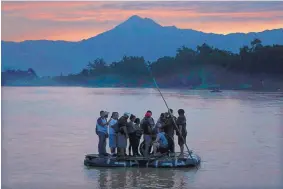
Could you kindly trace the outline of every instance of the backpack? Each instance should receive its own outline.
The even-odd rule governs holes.
[[[141,128],[145,134],[146,133],[149,132],[147,133],[152,133],[153,132],[151,127],[150,126],[149,120],[146,119],[142,122],[141,127]],[[149,125],[149,129],[148,127]]]
[[[147,120],[144,120],[141,125],[141,128],[144,132],[146,130],[148,125],[146,121]]]

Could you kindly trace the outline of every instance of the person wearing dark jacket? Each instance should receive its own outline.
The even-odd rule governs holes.
[[[186,126],[186,122],[185,111],[183,109],[179,109],[178,112],[179,115],[177,119],[176,123],[178,127],[179,133],[177,130],[178,140],[178,144],[180,147],[181,154],[180,155],[181,157],[184,153],[184,145],[186,142],[187,131]]]
[[[145,149],[144,156],[147,157],[148,157],[149,154],[148,153],[150,146],[152,142],[152,138],[153,130],[154,124],[155,126],[154,119],[150,116],[152,116],[152,112],[149,110],[148,110],[145,115],[145,116],[141,122],[141,127],[143,130],[145,145]]]
[[[135,146],[133,148],[136,153],[138,154],[135,155],[140,156],[140,154],[138,152],[138,150],[140,142],[141,137],[143,133],[143,131],[140,127],[140,119],[138,118],[136,118],[134,122],[135,123],[134,126],[136,136],[135,137],[136,142],[135,140]]]
[[[170,112],[166,113],[166,119],[165,123],[163,127],[164,128],[164,132],[170,137],[171,137],[174,142],[174,131],[176,130],[174,122],[175,120],[175,124],[177,119],[173,114],[173,110],[172,109],[168,110],[171,112],[169,113]]]
[[[129,155],[131,155],[132,154],[131,151],[133,151],[133,156],[134,155],[137,155],[137,153],[134,148],[136,146],[135,142],[136,142],[135,138],[136,140],[136,132],[134,126],[134,122],[136,118],[137,117],[132,114],[130,117],[130,121],[127,124],[127,129],[129,136],[129,141],[130,143],[128,151],[129,149]]]
[[[125,156],[126,154],[127,140],[129,137],[127,130],[127,119],[128,119],[130,114],[125,112],[123,116],[119,118],[118,123],[119,130],[118,134],[118,138],[117,143],[118,151],[117,155],[120,156]]]

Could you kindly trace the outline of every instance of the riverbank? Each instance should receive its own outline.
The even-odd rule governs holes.
[[[283,90],[283,76],[262,74],[256,74],[252,75],[244,73],[228,72],[223,68],[212,66],[206,66],[206,67],[190,69],[190,71],[185,71],[181,73],[172,74],[167,76],[157,76],[156,80],[160,88],[169,89],[207,90],[238,90],[261,91],[279,91]],[[38,86],[59,87],[81,87],[104,88],[155,88],[153,78],[147,77],[142,78],[121,76],[112,74],[106,74],[94,77],[85,77],[76,75],[52,77],[19,77],[11,79],[2,76],[2,86],[32,87],[33,86],[40,87]]]
[[[216,87],[210,86],[212,87],[207,87],[203,86],[195,87],[187,86],[189,87],[183,86],[178,86],[180,87],[174,86],[162,86],[158,88],[163,89],[169,90],[171,89],[190,90],[209,90],[212,92],[216,91],[217,92],[226,91],[224,90],[243,91],[249,91],[270,92],[283,92],[283,84],[279,86],[279,85],[274,86],[276,87],[259,87],[257,88],[247,84],[244,84],[240,86],[236,86],[232,88]],[[97,85],[83,85],[79,84],[75,85],[59,84],[41,84],[25,83],[21,84],[17,83],[19,84],[2,85],[1,87],[74,87],[95,88],[135,88],[133,89],[149,88],[153,89],[157,87],[153,85],[151,86],[144,86],[118,85],[103,85],[105,86]]]

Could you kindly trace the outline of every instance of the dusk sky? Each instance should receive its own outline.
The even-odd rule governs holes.
[[[163,26],[170,26],[174,25],[179,28],[186,29],[192,29],[206,32],[210,32],[224,34],[238,32],[256,32],[270,29],[283,28],[283,2],[163,2],[159,1],[155,2],[148,1],[140,2],[71,2],[2,2],[2,40],[11,41],[36,40],[42,39],[76,41],[92,37],[98,34],[111,29],[128,18],[133,15],[150,18]]]

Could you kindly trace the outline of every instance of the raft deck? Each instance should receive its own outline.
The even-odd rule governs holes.
[[[196,166],[200,164],[200,157],[195,154],[191,153],[191,158],[188,154],[183,157],[177,157],[181,154],[175,153],[172,154],[159,156],[142,157],[144,156],[131,156],[119,157],[107,156],[101,157],[97,154],[89,154],[85,156],[84,164],[87,166],[94,167],[159,167],[157,168],[166,167],[192,167]]]

